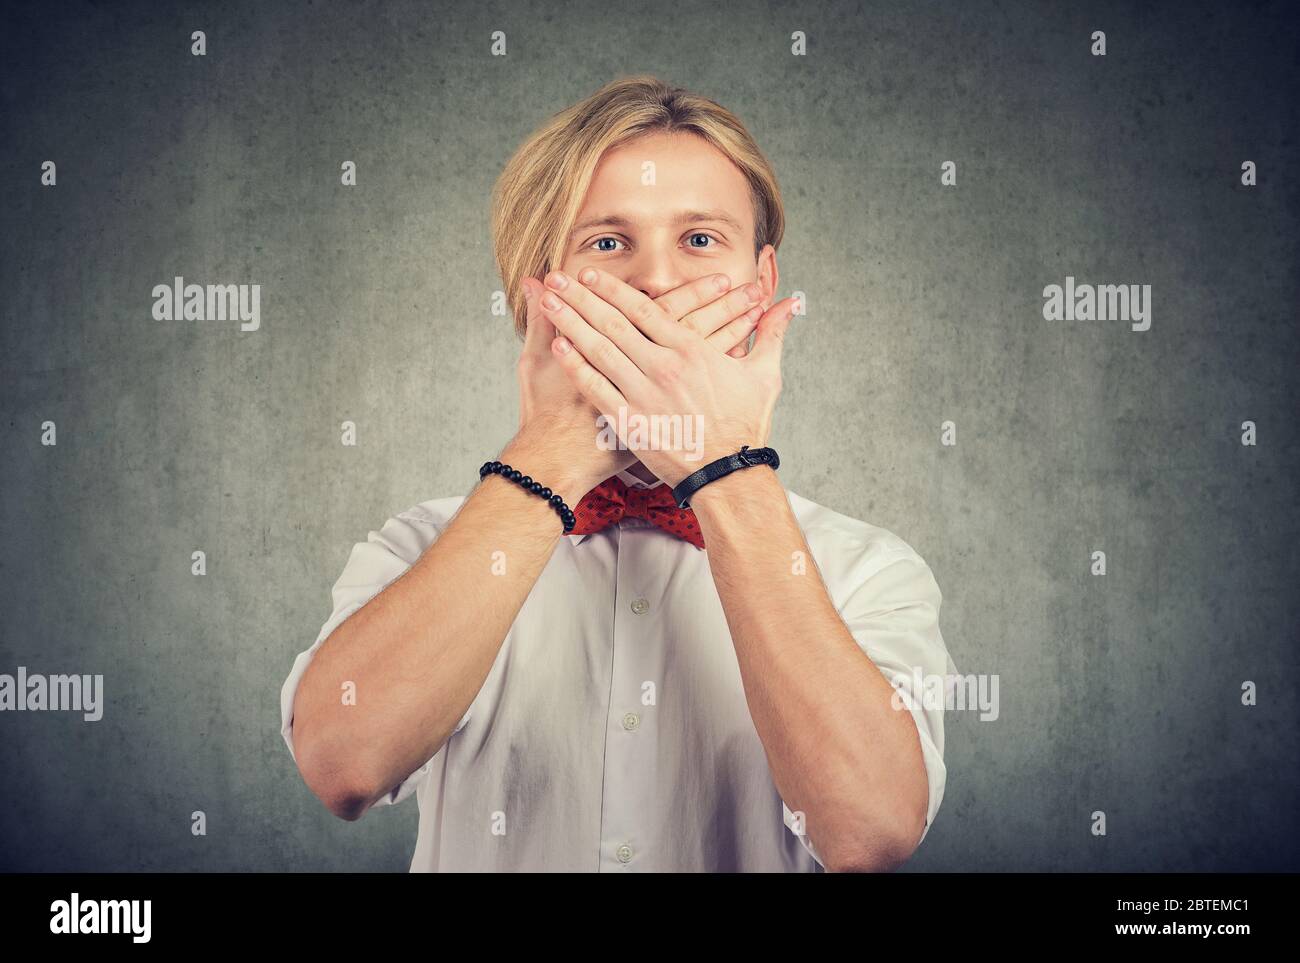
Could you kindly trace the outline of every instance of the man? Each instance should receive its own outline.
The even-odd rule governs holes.
[[[698,487],[688,480],[700,468],[767,445],[793,298],[774,303],[782,214],[775,178],[737,118],[714,103],[643,76],[617,81],[555,117],[519,149],[500,179],[493,204],[496,254],[526,336],[520,363],[520,428],[468,497],[433,499],[401,513],[356,547],[334,589],[334,612],[283,684],[282,733],[307,783],[334,813],[349,820],[418,792],[421,820],[412,870],[717,871],[886,870],[905,862],[929,830],[944,789],[942,712],[910,691],[912,675],[954,672],[937,625],[941,595],[925,562],[900,537],[787,492],[771,462],[732,459],[730,472]],[[610,427],[652,417],[702,428],[696,440],[628,450],[608,445]],[[686,510],[671,494],[691,487]]]

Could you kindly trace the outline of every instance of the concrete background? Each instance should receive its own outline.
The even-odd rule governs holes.
[[[947,797],[910,870],[1297,870],[1297,350],[1297,163],[1294,5],[954,3],[381,4],[280,2],[231,4],[47,3],[5,7],[2,44],[0,444],[0,671],[106,673],[106,717],[91,726],[70,713],[0,713],[0,870],[406,870],[415,841],[416,801],[348,823],[332,818],[301,782],[278,732],[280,684],[330,613],[329,590],[354,544],[394,513],[430,497],[466,493],[515,428],[514,337],[508,320],[493,315],[488,191],[512,149],[544,118],[619,75],[647,71],[717,99],[745,120],[776,167],[788,203],[780,295],[805,290],[810,312],[791,328],[774,436],[788,488],[899,533],[928,560],[946,597],[940,624],[959,670],[1000,675],[1001,719],[947,714]],[[262,283],[262,330],[243,334],[234,322],[154,322],[150,289],[178,275],[199,283]],[[1065,279],[1153,285],[1153,324],[1043,321],[1042,288]],[[509,57],[488,56],[491,31],[507,31]],[[360,446],[339,445],[341,421],[358,422]],[[809,56],[789,56],[791,31],[807,31]],[[40,163],[57,161],[58,187],[39,186]],[[942,161],[958,162],[957,188],[939,186]],[[358,187],[339,186],[340,163],[358,163]],[[58,422],[58,447],[39,445],[43,420]],[[1108,56],[1089,55],[1092,30],[1107,31]],[[1258,163],[1259,186],[1240,185],[1241,161]],[[942,420],[957,422],[957,447],[938,444]],[[208,577],[189,574],[194,549],[208,553]],[[190,55],[192,30],[207,31],[207,57]],[[207,812],[208,836],[190,835],[191,811]],[[1089,834],[1094,809],[1107,812],[1108,836]],[[1258,424],[1258,446],[1240,445],[1240,423]],[[1259,705],[1240,705],[1242,681],[1258,684]],[[1088,573],[1096,549],[1108,553],[1107,577]]]

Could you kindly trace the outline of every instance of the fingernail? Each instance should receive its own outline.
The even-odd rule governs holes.
[[[568,284],[568,279],[560,272],[556,271],[549,274],[546,281],[547,285],[557,290],[562,290],[566,288]]]
[[[715,285],[719,291],[726,291],[730,286],[730,279],[724,274],[719,274],[714,277],[714,281]]]
[[[758,301],[761,299],[762,295],[761,289],[756,285],[751,284],[746,286],[746,296],[749,302],[753,303]]]
[[[596,282],[598,275],[596,271],[591,268],[586,268],[579,276],[579,278],[584,284],[591,285]]]
[[[559,308],[561,304],[560,300],[553,293],[547,292],[542,299],[543,306],[549,309],[554,310]]]
[[[561,354],[565,354],[569,353],[571,346],[567,339],[561,336],[556,338],[555,343],[556,350]]]

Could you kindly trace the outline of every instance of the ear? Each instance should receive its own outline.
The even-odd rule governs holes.
[[[779,271],[775,248],[770,244],[766,244],[760,253],[757,261],[755,282],[759,287],[763,296],[761,302],[765,314],[774,302],[775,295],[779,287]]]

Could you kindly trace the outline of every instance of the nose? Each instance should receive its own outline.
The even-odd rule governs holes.
[[[684,284],[692,278],[683,269],[679,255],[672,242],[657,243],[644,245],[627,264],[628,273],[622,280],[653,299]]]

